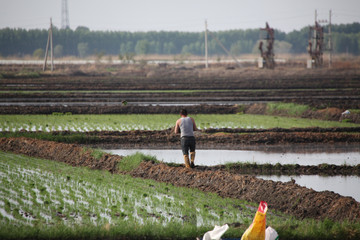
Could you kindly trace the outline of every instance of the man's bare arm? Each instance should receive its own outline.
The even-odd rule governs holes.
[[[195,131],[199,131],[199,130],[196,125],[195,121],[192,117],[191,119],[193,123],[193,130]]]
[[[180,131],[180,123],[178,119],[175,126],[175,134],[179,133]]]

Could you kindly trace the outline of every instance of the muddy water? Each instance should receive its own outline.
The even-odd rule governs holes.
[[[346,164],[349,165],[355,165],[360,164],[360,150],[356,152],[353,148],[351,152],[333,152],[329,153],[323,152],[308,153],[280,152],[249,151],[243,150],[204,150],[200,149],[196,151],[196,164],[210,166],[228,163],[239,162],[254,162],[259,164],[263,164],[267,163],[274,164],[278,163],[283,164],[315,165],[317,165],[324,163],[338,165]],[[154,156],[159,160],[169,163],[183,163],[182,154],[181,150],[173,150],[165,149],[161,150],[149,149],[123,149],[119,150],[105,150],[114,154],[126,156],[137,152],[141,152],[145,154]]]
[[[353,149],[349,152],[325,152],[305,153],[283,152],[243,151],[245,150],[200,150],[196,150],[196,164],[209,166],[227,163],[228,162],[255,162],[259,164],[269,163],[274,164],[278,163],[285,164],[314,165],[318,165],[323,163],[339,165],[345,164],[350,165],[355,165],[360,164],[360,152]],[[299,185],[314,189],[316,191],[332,191],[341,195],[353,197],[356,201],[360,201],[360,177],[356,176],[336,176],[328,177],[313,175],[291,176],[277,176],[257,176],[267,180],[287,182],[293,178]],[[141,152],[145,154],[155,156],[159,160],[170,163],[183,163],[182,154],[181,150],[168,150],[140,149],[124,149],[120,150],[107,150],[105,151],[124,156],[133,154],[137,152]]]
[[[315,175],[304,175],[300,176],[256,176],[258,177],[267,180],[279,181],[283,182],[287,182],[291,180],[291,178],[296,181],[296,184],[310,188],[314,189],[316,191],[326,191],[324,190],[332,191],[339,194],[343,196],[348,196],[353,197],[356,201],[360,202],[360,177],[356,176],[335,176],[327,177]]]

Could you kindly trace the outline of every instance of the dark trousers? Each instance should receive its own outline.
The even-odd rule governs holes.
[[[181,137],[181,146],[183,154],[184,155],[188,155],[189,153],[189,149],[190,151],[191,152],[195,152],[196,143],[195,141],[195,137],[188,137],[184,136],[186,137]]]

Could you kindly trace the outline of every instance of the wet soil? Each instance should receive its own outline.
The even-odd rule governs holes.
[[[33,90],[62,90],[60,91],[73,90],[87,91],[116,90],[200,90],[204,89],[208,90],[261,89],[285,89],[302,90],[316,89],[326,92],[331,89],[347,90],[352,88],[357,90],[360,86],[360,71],[357,69],[314,69],[310,70],[302,68],[295,68],[268,70],[264,69],[260,70],[256,68],[238,68],[230,70],[223,66],[211,69],[179,68],[175,66],[166,69],[157,67],[140,67],[132,70],[116,68],[113,72],[106,71],[100,72],[83,72],[79,70],[74,72],[66,73],[62,71],[51,74],[37,74],[36,76],[20,74],[2,74],[3,78],[0,85],[0,90],[10,90],[14,91]]]
[[[271,129],[230,129],[226,128],[222,129],[211,129],[195,132],[197,141],[197,147],[204,149],[240,149],[245,146],[251,147],[257,145],[269,146],[276,145],[309,144],[343,143],[345,144],[360,143],[360,128],[355,127],[353,128],[303,128],[283,129],[279,128]],[[179,146],[180,137],[174,133],[173,129],[153,131],[146,130],[124,131],[120,132],[114,131],[98,131],[82,133],[84,137],[76,143],[82,144],[89,144],[93,146],[107,149],[126,148],[160,148],[173,148]],[[67,131],[65,132],[56,132],[48,133],[55,136],[58,135],[71,137],[74,133]]]
[[[306,69],[298,67],[279,68],[274,70],[258,69],[253,67],[233,68],[221,64],[209,69],[190,67],[169,66],[165,68],[153,66],[103,66],[97,71],[82,70],[82,66],[72,66],[71,71],[66,71],[59,65],[59,70],[53,73],[41,73],[34,76],[30,74],[19,74],[18,66],[11,72],[11,66],[7,66],[9,73],[2,73],[2,78],[0,82],[0,91],[8,91],[0,95],[0,102],[9,104],[22,103],[31,103],[31,112],[42,113],[60,112],[87,113],[153,113],[161,112],[161,108],[153,111],[152,107],[146,108],[130,108],[122,107],[122,101],[126,101],[130,104],[134,104],[146,102],[185,102],[189,103],[224,102],[246,102],[251,103],[258,102],[281,101],[304,103],[317,108],[335,107],[341,109],[353,109],[360,108],[360,71],[356,69]],[[27,109],[29,105],[14,107],[12,111],[1,105],[0,112],[17,114],[30,113]],[[40,111],[35,109],[41,103],[52,103],[46,108],[42,107]],[[164,108],[162,113],[169,113],[169,109]],[[87,103],[87,106],[77,106],[81,103]],[[102,107],[96,107],[100,102]],[[184,90],[191,90],[187,92],[180,92]],[[215,108],[213,113],[218,113]]]
[[[101,169],[106,170],[112,172],[116,172],[116,164],[121,160],[121,156],[106,154],[105,152],[100,159],[96,159],[92,154],[93,150],[89,148],[84,148],[75,144],[69,144],[38,140],[27,138],[21,138],[0,138],[0,149],[3,151],[8,151],[29,156],[47,159],[62,162],[69,164],[73,166],[84,166],[88,167],[92,169]]]
[[[360,163],[356,166],[352,166],[344,165],[343,166],[328,164],[323,164],[315,166],[309,166],[296,164],[294,165],[280,165],[282,164],[270,165],[271,164],[260,165],[256,164],[247,166],[239,164],[231,164],[227,166],[222,165],[214,166],[198,166],[197,169],[200,170],[204,170],[215,171],[220,170],[227,171],[234,174],[238,174],[255,175],[253,176],[260,175],[310,175],[333,176],[339,175],[344,176],[348,176],[353,175],[360,176]]]
[[[219,168],[203,168],[197,167],[193,169],[187,169],[183,167],[170,166],[162,163],[147,162],[143,162],[136,169],[129,173],[133,176],[169,183],[178,186],[196,188],[206,192],[212,192],[216,193],[220,196],[247,200],[253,202],[267,201],[270,209],[275,209],[295,216],[299,218],[308,218],[323,219],[328,218],[337,221],[349,220],[350,221],[358,221],[360,218],[360,203],[349,197],[344,197],[331,191],[318,192],[298,185],[292,181],[285,183],[259,179],[253,176],[239,174]],[[0,138],[0,150],[6,151],[63,162],[76,166],[87,166],[93,169],[102,169],[107,170],[113,173],[119,173],[116,167],[117,162],[121,161],[121,157],[105,154],[99,159],[94,158],[91,154],[91,150],[85,150],[78,145],[31,139],[22,137],[20,138]]]
[[[0,114],[51,114],[55,112],[61,113],[65,113],[69,112],[73,114],[178,114],[180,108],[185,108],[193,114],[211,114],[215,113],[220,114],[233,114],[238,112],[239,107],[234,105],[229,106],[225,105],[207,105],[205,104],[197,106],[184,106],[180,105],[175,107],[173,106],[147,106],[129,105],[125,106],[121,103],[108,105],[94,105],[94,103],[89,103],[85,105],[72,104],[74,105],[61,104],[61,105],[52,104],[47,106],[27,105],[20,105],[16,106],[12,105],[8,106],[0,106]]]

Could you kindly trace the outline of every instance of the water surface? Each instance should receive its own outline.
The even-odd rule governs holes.
[[[204,150],[200,149],[196,151],[196,165],[205,165],[210,166],[232,162],[252,162],[260,164],[269,163],[274,164],[278,163],[283,164],[316,165],[324,163],[338,165],[346,164],[351,165],[355,165],[360,164],[360,152],[353,149],[348,153],[346,149],[339,152],[305,152],[301,153],[297,152],[273,152],[257,151],[235,150]],[[327,177],[315,175],[289,176],[256,176],[268,180],[287,182],[292,178],[301,186],[314,189],[316,191],[332,191],[341,195],[353,197],[356,201],[360,202],[360,177],[356,176],[335,176]],[[148,149],[123,149],[119,150],[105,150],[112,153],[125,156],[140,152],[145,154],[154,156],[159,160],[169,163],[183,163],[183,159],[181,150],[174,150],[164,149],[160,150]]]
[[[360,153],[353,150],[350,152],[315,152],[311,153],[277,152],[253,151],[241,150],[206,150],[200,149],[196,151],[196,165],[202,165],[211,166],[228,163],[241,162],[248,162],[262,164],[268,163],[273,164],[279,163],[282,164],[316,165],[324,163],[337,165],[341,165],[345,164],[350,165],[355,165],[360,164]],[[126,156],[139,152],[149,155],[155,156],[159,160],[169,163],[183,163],[182,151],[180,149],[176,150],[170,149],[118,149],[114,150],[105,150],[114,154]]]
[[[326,191],[324,190],[332,191],[341,195],[346,196],[353,197],[356,201],[360,202],[360,177],[356,176],[330,176],[332,177],[326,176],[313,175],[291,176],[278,176],[272,175],[274,176],[256,176],[258,177],[267,180],[279,181],[283,182],[287,182],[291,180],[291,178],[295,180],[297,184],[304,187],[311,188],[316,191]]]

